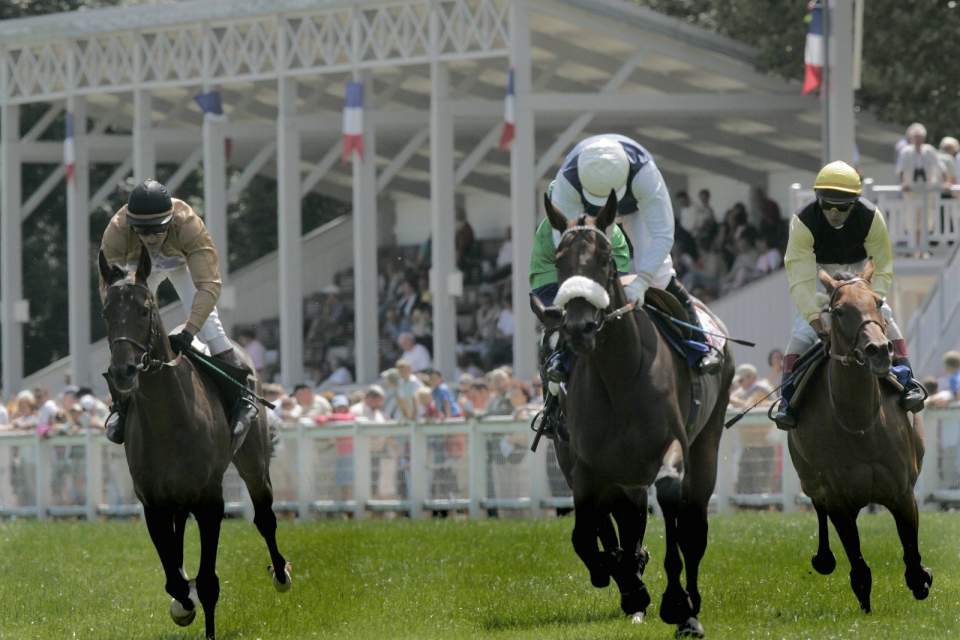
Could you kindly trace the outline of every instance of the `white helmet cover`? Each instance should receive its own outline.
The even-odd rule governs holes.
[[[577,161],[577,169],[584,197],[591,205],[602,206],[606,203],[611,190],[615,190],[618,201],[622,199],[626,193],[629,170],[629,161],[625,151],[620,143],[614,139],[603,137],[582,148]]]

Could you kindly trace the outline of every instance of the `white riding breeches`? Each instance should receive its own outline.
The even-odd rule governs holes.
[[[146,282],[155,296],[160,283],[168,279],[175,289],[182,304],[187,318],[190,314],[196,290],[194,283],[187,267],[183,264],[172,269],[153,270]],[[202,326],[197,336],[202,341],[209,347],[212,354],[218,354],[231,349],[232,345],[226,335],[215,306]]]

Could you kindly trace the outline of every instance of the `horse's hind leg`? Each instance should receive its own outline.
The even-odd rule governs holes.
[[[829,515],[840,538],[851,566],[850,577],[851,586],[860,604],[862,610],[867,613],[871,612],[870,599],[872,584],[872,574],[861,553],[859,534],[856,522],[857,510],[851,509],[831,510]]]
[[[657,499],[663,513],[665,532],[665,550],[664,567],[667,579],[667,587],[662,597],[659,611],[661,619],[668,624],[684,624],[693,614],[693,606],[687,593],[682,586],[680,579],[683,563],[680,553],[680,539],[678,524],[683,497],[683,484],[684,468],[683,451],[679,441],[673,440],[667,449],[662,459],[662,464],[655,483]]]
[[[200,534],[201,549],[199,567],[196,578],[197,593],[204,610],[205,626],[205,632],[207,640],[213,640],[215,636],[215,611],[220,592],[219,579],[216,573],[216,565],[220,531],[224,513],[224,504],[222,498],[218,497],[210,500],[208,504],[194,510]]]
[[[818,547],[816,555],[811,560],[813,568],[819,573],[823,575],[828,575],[832,573],[836,565],[836,559],[830,548],[829,538],[828,519],[827,512],[824,506],[818,501],[814,499],[813,504],[818,520]]]
[[[646,525],[646,489],[634,491],[634,496],[623,495],[614,505],[613,512],[620,535],[620,543],[623,548],[613,568],[612,575],[620,591],[621,597],[621,608],[626,615],[633,616],[633,622],[641,622],[650,603],[651,599],[642,577],[648,558],[646,550],[641,547]]]
[[[277,520],[272,508],[273,502],[272,486],[269,475],[269,445],[260,429],[249,434],[241,449],[234,458],[234,464],[245,484],[254,507],[254,523],[266,543],[271,559],[271,570],[274,580],[274,584],[278,591],[286,591],[292,586],[286,560],[279,550],[276,538]]]
[[[181,548],[177,548],[177,538],[174,528],[175,514],[173,510],[144,505],[144,517],[150,536],[159,556],[165,575],[165,590],[179,606],[171,604],[171,615],[177,624],[185,626],[191,623],[196,613],[194,603],[190,596],[190,586],[181,571],[183,554],[182,547],[182,537],[180,538]]]
[[[906,494],[897,502],[889,506],[896,523],[898,532],[903,548],[903,559],[905,566],[905,579],[915,598],[919,600],[925,599],[928,595],[933,579],[931,571],[922,565],[919,549],[918,534],[919,519],[915,497],[912,492]]]

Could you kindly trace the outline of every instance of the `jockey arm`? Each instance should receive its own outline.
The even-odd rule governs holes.
[[[784,263],[790,287],[790,293],[792,300],[803,317],[809,322],[819,318],[821,306],[817,303],[816,296],[817,266],[814,248],[814,238],[811,232],[798,216],[794,215],[791,219],[788,242],[784,258]]]
[[[108,264],[113,265],[125,266],[126,260],[127,238],[125,230],[120,228],[117,217],[118,216],[114,216],[109,223],[102,237],[100,248]],[[99,291],[101,303],[105,302],[107,286],[103,279],[102,275],[99,275]]]
[[[868,256],[872,257],[874,264],[874,271],[871,281],[871,285],[874,291],[882,297],[886,297],[892,285],[893,275],[893,262],[891,244],[888,232],[882,212],[877,208],[870,228],[864,243],[864,247]]]
[[[178,243],[186,259],[188,269],[197,291],[194,297],[189,317],[185,327],[193,336],[197,334],[216,305],[221,291],[221,281],[218,255],[211,238],[202,220],[194,214],[175,232],[179,234]]]
[[[652,161],[638,171],[631,185],[632,192],[637,201],[637,212],[628,218],[635,245],[634,267],[639,279],[644,283],[644,290],[651,285],[657,272],[669,255],[673,246],[675,225],[673,209],[667,189],[661,174]],[[641,241],[646,238],[646,242]]]

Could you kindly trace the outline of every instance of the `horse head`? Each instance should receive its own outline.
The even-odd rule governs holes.
[[[823,271],[819,271],[819,279],[823,283],[830,298],[828,309],[830,317],[830,336],[831,348],[840,359],[847,357],[860,364],[866,365],[874,375],[885,376],[889,371],[892,361],[893,345],[886,335],[886,322],[881,311],[884,301],[871,287],[871,281],[874,270],[873,260],[869,260],[863,272],[857,275],[842,273],[832,277]]]
[[[583,215],[574,220],[569,220],[553,206],[548,196],[544,197],[546,212],[552,227],[562,234],[556,249],[556,268],[560,286],[554,303],[563,313],[561,328],[563,336],[574,351],[589,352],[595,348],[597,335],[603,325],[606,311],[611,306],[611,294],[616,286],[617,273],[611,241],[607,234],[617,214],[617,199],[612,190],[606,203],[595,216]]]
[[[140,372],[148,369],[152,351],[158,348],[157,338],[163,334],[156,302],[147,284],[151,269],[151,261],[147,251],[142,250],[135,273],[130,273],[115,265],[109,265],[101,250],[98,260],[101,277],[107,288],[103,305],[103,313],[111,355],[108,373],[117,390],[123,393],[130,393],[138,389]],[[164,356],[169,355],[169,346],[164,348]]]

